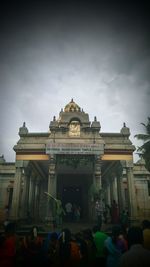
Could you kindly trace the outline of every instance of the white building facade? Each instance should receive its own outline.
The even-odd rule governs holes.
[[[150,173],[146,170],[144,161],[140,160],[135,165],[133,162],[133,153],[135,149],[129,138],[130,134],[129,128],[124,124],[119,133],[105,133],[101,132],[101,127],[95,116],[93,122],[89,122],[89,115],[82,110],[72,99],[59,114],[59,118],[54,117],[50,123],[48,132],[44,133],[30,133],[25,124],[19,129],[19,139],[17,143],[14,147],[16,154],[16,159],[15,163],[7,163],[2,155],[0,159],[0,217],[2,221],[4,217],[4,207],[8,205],[10,212],[10,219],[15,220],[23,220],[29,212],[36,222],[47,220],[51,220],[54,216],[53,209],[53,201],[49,202],[45,193],[46,191],[54,198],[60,199],[63,205],[69,201],[73,204],[80,205],[82,212],[82,216],[84,220],[93,220],[93,208],[97,197],[104,198],[106,204],[110,206],[113,200],[117,201],[120,213],[124,209],[129,210],[130,220],[141,220],[150,218]]]

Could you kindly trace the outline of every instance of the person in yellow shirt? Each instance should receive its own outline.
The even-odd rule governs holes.
[[[143,244],[144,248],[149,249],[150,251],[150,221],[148,220],[143,220],[142,223],[143,233],[143,237],[144,241]]]

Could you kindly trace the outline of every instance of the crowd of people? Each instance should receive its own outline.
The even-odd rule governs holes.
[[[129,218],[128,211],[124,209],[119,215],[119,210],[117,202],[114,199],[110,207],[108,204],[106,204],[104,199],[97,198],[95,201],[95,205],[94,209],[96,222],[101,227],[102,223],[107,224],[116,224],[121,223],[124,228],[128,227],[129,222]],[[72,204],[69,200],[63,207],[61,201],[57,199],[56,204],[56,224],[57,226],[61,226],[63,221],[64,220],[68,222],[80,222],[80,219],[82,219],[82,212],[83,212],[80,206],[75,203]]]
[[[70,222],[80,222],[81,214],[81,207],[75,203],[68,202],[63,206],[61,200],[56,199],[55,204],[56,204],[56,208],[54,214],[53,213],[54,221],[54,226],[59,228],[62,227],[63,221]]]
[[[113,199],[112,203],[110,207],[107,203],[106,205],[104,199],[101,199],[97,198],[95,202],[95,212],[97,223],[97,224],[101,226],[103,224],[101,223],[108,224],[116,224],[120,223],[124,229],[124,230],[128,227],[129,223],[129,215],[127,210],[122,210],[120,213],[119,210],[118,205],[116,201],[114,200]]]
[[[141,267],[150,267],[150,221],[146,220],[139,226],[132,226],[126,231],[119,225],[114,224],[112,227],[112,232],[108,234],[101,230],[100,226],[96,225],[91,229],[85,229],[75,233],[72,233],[67,227],[58,232],[49,232],[46,236],[40,235],[37,226],[33,226],[30,232],[22,236],[16,234],[15,223],[11,222],[5,226],[5,230],[0,237],[0,267],[7,267],[20,266],[24,267],[29,266],[70,267],[68,266],[75,267],[89,266],[98,267],[128,267],[132,266]]]

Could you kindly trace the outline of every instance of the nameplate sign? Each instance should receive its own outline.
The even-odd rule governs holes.
[[[47,144],[46,145],[46,154],[78,154],[97,155],[104,154],[104,144],[71,144],[73,143],[67,144],[49,143]]]

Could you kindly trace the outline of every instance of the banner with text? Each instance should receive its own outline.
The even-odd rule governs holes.
[[[70,143],[66,144],[50,143],[49,143],[47,144],[46,145],[46,154],[85,154],[90,155],[95,154],[97,155],[104,154],[104,144],[74,144]]]

